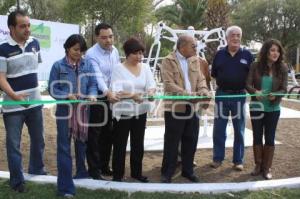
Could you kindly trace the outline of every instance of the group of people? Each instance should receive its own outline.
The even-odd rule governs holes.
[[[144,152],[144,139],[147,115],[152,106],[151,102],[156,90],[156,84],[149,66],[142,62],[145,47],[139,39],[131,37],[124,43],[123,48],[126,58],[121,63],[118,51],[113,45],[114,37],[112,27],[104,22],[96,26],[95,31],[97,43],[87,50],[85,39],[79,34],[72,35],[64,42],[65,56],[54,63],[51,69],[48,89],[51,96],[58,100],[71,100],[70,103],[56,105],[57,143],[57,187],[59,196],[71,197],[75,195],[75,188],[73,180],[83,178],[106,179],[102,176],[112,175],[113,181],[124,181],[126,151],[127,141],[130,134],[130,165],[131,177],[141,182],[149,182],[148,178],[142,174],[142,164]],[[287,88],[287,68],[283,61],[283,49],[279,41],[272,39],[264,42],[259,54],[258,60],[254,62],[252,54],[246,49],[241,47],[242,29],[237,26],[231,26],[226,31],[227,46],[216,53],[212,65],[211,76],[216,79],[217,88],[215,95],[215,116],[213,130],[213,160],[210,166],[217,168],[222,165],[225,155],[226,127],[230,115],[234,126],[233,169],[243,171],[246,90],[253,95],[250,105],[250,113],[253,130],[253,147],[255,167],[250,175],[262,175],[267,179],[272,179],[271,168],[274,152],[275,133],[280,114],[280,101]],[[194,38],[188,35],[180,35],[175,50],[162,60],[161,71],[165,95],[201,96],[197,98],[181,100],[164,100],[164,115],[165,125],[164,146],[161,173],[161,182],[170,184],[177,165],[179,148],[181,157],[182,167],[181,175],[192,182],[200,182],[199,178],[194,171],[193,164],[199,135],[199,109],[207,109],[211,96],[207,83],[210,77],[206,62],[198,57],[196,52],[197,44]],[[41,99],[38,87],[37,69],[41,59],[39,42],[30,35],[30,20],[25,12],[18,10],[10,13],[7,21],[10,32],[10,36],[0,44],[0,86],[4,93],[3,101],[28,101]],[[42,105],[38,104],[29,105],[20,103],[2,106],[4,123],[6,132],[6,144],[8,164],[10,175],[10,186],[17,192],[25,192],[20,144],[23,125],[27,126],[31,141],[28,174],[47,175],[43,162],[44,140]],[[74,139],[76,166],[76,172],[74,177],[72,170],[71,140]],[[81,104],[76,100],[85,100]]]

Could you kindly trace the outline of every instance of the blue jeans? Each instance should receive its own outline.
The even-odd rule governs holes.
[[[3,118],[6,131],[6,142],[8,165],[10,173],[10,184],[12,188],[24,182],[23,170],[22,165],[22,156],[20,150],[20,146],[22,130],[24,122],[28,128],[30,139],[30,155],[28,173],[32,174],[41,175],[46,174],[43,161],[44,146],[45,148],[44,137],[42,109],[39,105],[39,107],[32,108],[27,110],[10,113],[4,113]]]
[[[65,194],[70,194],[74,195],[75,193],[75,187],[73,182],[72,173],[72,167],[71,146],[71,140],[69,135],[68,120],[69,119],[58,119],[56,120],[57,128],[57,168],[58,172],[57,183],[58,194],[64,195]]]
[[[72,175],[72,168],[71,145],[71,136],[70,138],[68,123],[69,123],[68,119],[56,119],[57,127],[57,168],[58,172],[57,185],[58,193],[59,195],[70,194],[75,195],[75,188]],[[88,177],[88,175],[85,164],[86,150],[86,145],[84,142],[77,140],[75,143],[75,147],[76,165],[77,169],[76,173],[75,178],[84,178]]]
[[[265,145],[272,146],[276,145],[275,144],[275,135],[278,122],[280,115],[280,111],[269,112],[255,111],[250,111],[252,127],[253,127],[253,145],[263,145],[263,136],[265,139]]]
[[[74,177],[74,179],[78,179],[87,178],[89,177],[89,175],[87,171],[85,163],[86,157],[86,152],[87,146],[85,142],[78,140],[74,140],[76,165],[76,174]]]
[[[246,97],[241,97],[237,98],[215,98],[215,114],[213,130],[213,160],[216,162],[223,162],[225,155],[225,142],[227,137],[226,134],[226,129],[229,115],[231,114],[234,131],[233,159],[233,164],[242,164],[244,155],[244,141],[245,119],[245,108],[244,108]],[[228,95],[228,93],[218,90],[216,92],[216,96],[224,95]],[[244,94],[246,93],[238,93],[238,95]]]

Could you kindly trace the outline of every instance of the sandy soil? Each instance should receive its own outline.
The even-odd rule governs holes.
[[[276,140],[280,141],[282,145],[276,145],[273,167],[273,175],[275,179],[294,177],[300,176],[300,132],[297,123],[300,119],[281,119],[279,122],[276,136]],[[217,169],[212,169],[208,166],[212,158],[212,149],[202,149],[197,151],[195,158],[197,165],[195,169],[196,174],[200,176],[202,182],[238,182],[247,181],[262,180],[262,176],[252,177],[250,173],[254,166],[252,147],[247,147],[245,150],[245,158],[244,171],[240,172],[234,171],[232,169],[232,148],[226,149],[226,158],[222,166]],[[55,121],[48,109],[44,109],[45,133],[46,146],[45,151],[45,164],[47,169],[51,175],[56,175],[56,128]],[[160,176],[160,171],[162,159],[162,152],[145,152],[143,165],[144,175],[148,176],[152,182],[159,182]],[[1,148],[0,157],[0,170],[5,171],[7,170],[7,166],[5,142],[5,130],[3,124],[2,115],[0,115],[0,144]],[[29,150],[29,139],[27,131],[25,127],[22,136],[22,148],[24,171],[27,171]],[[283,106],[299,110],[300,110],[300,103],[283,101]],[[180,167],[179,165],[173,180],[175,182],[184,183],[188,181],[180,176]],[[126,175],[130,177],[129,162],[129,154],[127,154],[126,165]],[[247,128],[251,129],[251,125],[248,117],[247,124]],[[128,177],[127,177],[127,181],[133,181]]]

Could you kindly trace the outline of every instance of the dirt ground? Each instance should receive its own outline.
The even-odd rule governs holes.
[[[298,119],[281,119],[279,122],[276,136],[276,140],[281,142],[282,144],[276,146],[275,154],[273,164],[273,175],[274,179],[280,179],[300,176],[300,134],[299,127],[297,124],[300,120]],[[201,149],[197,151],[195,158],[197,165],[195,169],[196,174],[200,177],[201,182],[239,182],[260,180],[264,179],[260,176],[256,177],[251,176],[250,173],[254,166],[252,147],[246,147],[245,152],[245,158],[244,171],[240,172],[232,170],[232,148],[226,148],[226,158],[222,166],[217,169],[210,168],[209,165],[212,159],[212,149]],[[45,161],[46,169],[49,171],[50,175],[56,175],[56,127],[55,122],[48,109],[44,109],[45,133],[46,148],[45,149]],[[160,178],[160,171],[162,159],[162,152],[145,152],[144,157],[143,166],[144,175],[148,176],[151,182],[159,182]],[[5,132],[1,114],[0,123],[0,171],[8,171],[7,166],[5,142]],[[27,172],[29,149],[29,139],[27,131],[25,127],[22,136],[22,148],[24,171]],[[173,182],[184,183],[189,181],[181,177],[180,172],[180,166],[179,166],[173,179]],[[290,102],[284,101],[283,104],[284,107],[292,108],[300,111],[300,103]],[[126,163],[126,173],[125,175],[130,177],[129,162],[129,154],[127,154]],[[251,129],[251,125],[248,117],[247,124],[247,128]],[[133,181],[128,177],[127,177],[126,181]],[[75,161],[73,157],[73,164]]]

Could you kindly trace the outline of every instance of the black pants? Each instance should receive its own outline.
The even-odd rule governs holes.
[[[142,175],[142,163],[144,152],[144,140],[146,120],[146,113],[141,115],[132,117],[127,119],[123,118],[116,122],[114,131],[113,154],[112,166],[113,168],[113,179],[119,180],[123,178],[125,169],[126,149],[129,133],[130,131],[130,160],[131,176],[137,177]]]
[[[265,141],[265,145],[272,146],[276,145],[275,144],[275,134],[277,126],[278,121],[280,116],[280,111],[269,112],[255,111],[250,111],[252,127],[253,129],[253,145],[263,145],[263,136],[264,134]]]
[[[185,113],[179,113],[165,112],[164,116],[165,118],[165,127],[164,144],[163,159],[161,171],[161,175],[171,178],[175,171],[177,162],[178,154],[178,145],[181,140],[181,147],[182,169],[182,173],[189,175],[193,175],[193,166],[194,156],[196,151],[198,139],[199,131],[199,119],[194,112],[192,114],[189,108]],[[173,116],[176,114],[176,117]]]
[[[87,156],[88,168],[90,174],[95,174],[95,172],[100,172],[105,169],[109,168],[109,163],[112,149],[113,135],[113,123],[111,111],[109,107],[109,101],[101,101],[104,103],[97,105],[91,105],[90,110],[90,126],[88,130],[87,152]],[[98,126],[92,126],[96,124]]]

